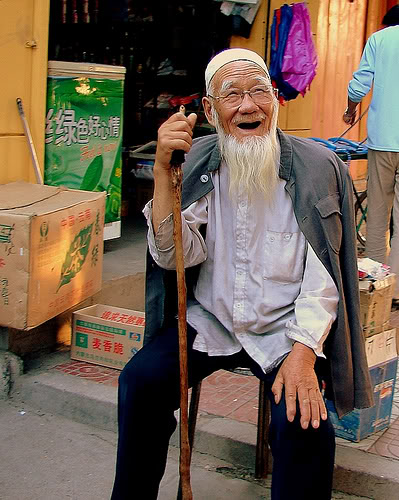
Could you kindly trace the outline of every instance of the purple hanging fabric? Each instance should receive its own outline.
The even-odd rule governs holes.
[[[282,66],[282,75],[283,79],[304,96],[316,74],[317,62],[317,54],[314,45],[311,32],[309,12],[305,3],[298,3],[292,5],[293,16],[288,35]]]

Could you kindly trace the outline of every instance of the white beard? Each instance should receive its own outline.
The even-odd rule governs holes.
[[[278,179],[278,170],[280,153],[280,149],[276,132],[276,126],[273,122],[270,132],[263,136],[251,136],[240,142],[233,135],[226,135],[215,112],[213,117],[215,125],[219,138],[219,144],[222,157],[226,162],[229,169],[230,183],[229,190],[231,196],[243,191],[250,196],[256,193],[262,194],[267,202],[271,202],[274,194]]]

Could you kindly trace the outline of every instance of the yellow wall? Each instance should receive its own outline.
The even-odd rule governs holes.
[[[17,180],[24,180],[36,183],[36,179],[27,141],[16,103],[18,96],[22,99],[27,120],[30,127],[41,170],[43,173],[44,151],[45,109],[47,66],[49,4],[50,0],[1,0],[0,5],[0,62],[2,70],[0,85],[0,183],[5,183]],[[33,41],[37,42],[36,48],[31,48],[26,45]]]
[[[318,31],[319,35],[317,48],[319,57],[319,65],[314,84],[317,96],[313,113],[313,128],[315,136],[327,139],[334,136],[338,136],[348,128],[342,120],[342,115],[347,105],[347,87],[353,71],[358,64],[364,45],[364,35],[368,9],[367,0],[356,0],[356,2],[337,2],[333,0],[320,0],[320,14],[318,22]],[[357,126],[345,137],[358,140]]]
[[[312,127],[314,135],[325,139],[345,133],[346,138],[358,141],[364,140],[367,135],[367,114],[351,129],[342,121],[342,116],[347,104],[347,86],[358,66],[367,38],[380,27],[381,20],[387,9],[387,0],[356,0],[352,2],[337,2],[337,0],[320,0],[320,6],[317,30],[318,34],[318,41],[317,48],[319,59],[319,65],[316,77],[314,81],[314,88],[316,97],[313,109]],[[371,92],[362,102],[359,107],[358,116],[365,112],[370,102]]]

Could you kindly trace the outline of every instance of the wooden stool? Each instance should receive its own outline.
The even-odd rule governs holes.
[[[267,478],[269,462],[269,456],[268,441],[270,417],[270,402],[266,394],[264,381],[259,381],[259,394],[258,411],[257,434],[255,465],[255,476],[258,480]],[[188,435],[191,453],[193,449],[195,431],[198,413],[201,390],[202,380],[192,387],[188,419]],[[179,488],[177,500],[181,500],[181,488],[179,483]]]

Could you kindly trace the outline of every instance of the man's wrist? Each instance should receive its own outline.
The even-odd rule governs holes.
[[[304,358],[309,362],[314,364],[316,360],[317,356],[312,348],[300,342],[296,341],[295,341],[292,347],[292,352]]]
[[[356,111],[356,107],[352,112],[349,110],[349,107],[347,107],[344,113],[347,116],[351,116],[355,115]]]

